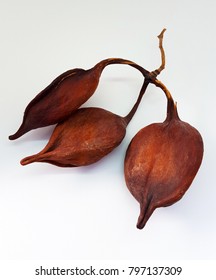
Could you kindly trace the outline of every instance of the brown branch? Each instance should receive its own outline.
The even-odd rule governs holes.
[[[163,47],[163,35],[166,30],[167,29],[163,29],[161,33],[158,35],[159,41],[159,46],[161,54],[161,64],[159,68],[151,72],[149,72],[145,69],[134,63],[131,64],[127,63],[127,64],[132,66],[140,70],[145,78],[141,89],[138,98],[136,102],[129,113],[124,118],[127,124],[128,124],[134,115],[136,111],[149,84],[150,83],[152,83],[159,87],[163,90],[166,95],[166,96],[170,102],[174,102],[170,93],[163,83],[162,83],[158,80],[156,78],[161,72],[165,67],[165,53]]]
[[[161,71],[165,69],[165,52],[163,46],[163,37],[165,31],[166,31],[165,27],[159,35],[158,34],[159,42],[159,46],[161,54],[161,63],[160,67],[153,71],[152,72],[153,75],[155,75],[155,77],[161,73]]]

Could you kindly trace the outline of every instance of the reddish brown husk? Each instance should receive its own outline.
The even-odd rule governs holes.
[[[71,167],[88,165],[97,161],[106,155],[120,144],[125,135],[127,122],[123,118],[103,109],[97,108],[82,108],[73,113],[67,120],[57,125],[46,147],[38,154],[25,158],[20,163],[24,165],[34,162],[46,162],[63,167]]]
[[[131,61],[119,58],[108,58],[97,63],[93,68],[86,70],[77,68],[66,72],[57,77],[52,83],[38,94],[28,105],[25,110],[21,126],[15,134],[9,136],[10,141],[16,139],[31,130],[34,129],[59,123],[66,119],[93,95],[98,85],[101,74],[105,67],[112,64],[125,64],[135,68],[140,71],[145,78],[148,78],[151,73],[142,67]],[[159,41],[159,47],[161,51],[162,61],[160,68],[158,68],[154,74],[154,79],[164,68],[165,64],[163,47],[162,46],[163,36],[165,29],[158,35]]]
[[[180,200],[191,184],[201,164],[203,155],[203,142],[200,133],[188,123],[184,122],[179,119],[176,106],[170,99],[168,103],[167,119],[162,123],[154,123],[140,130],[133,138],[127,150],[125,160],[125,178],[128,189],[140,204],[140,214],[137,225],[139,229],[143,228],[155,209],[159,207],[168,206]]]
[[[64,73],[58,77],[47,87],[34,98],[28,105],[24,113],[23,121],[20,127],[17,132],[13,135],[9,136],[10,141],[18,138],[30,130],[54,124],[59,122],[66,118],[72,112],[81,106],[94,92],[97,87],[99,80],[101,69],[95,68],[86,71],[82,69],[76,69],[70,70]]]
[[[45,162],[64,167],[71,167],[88,165],[96,162],[109,153],[120,144],[124,137],[126,132],[126,127],[133,117],[147,88],[149,81],[145,79],[136,102],[128,114],[124,117],[119,116],[101,108],[84,108],[76,110],[69,118],[57,125],[46,147],[39,153],[35,155],[27,157],[20,161],[23,166],[24,165],[34,162]]]
[[[148,75],[149,72],[135,63],[131,61],[119,58],[109,58],[99,62],[92,68],[88,70],[80,69],[78,68],[67,71],[59,76],[48,86],[37,95],[27,106],[24,113],[22,124],[16,133],[9,136],[9,140],[14,140],[31,130],[59,123],[69,117],[71,113],[77,109],[91,97],[95,91],[98,85],[101,74],[105,67],[112,64],[125,64],[137,69],[144,75]]]

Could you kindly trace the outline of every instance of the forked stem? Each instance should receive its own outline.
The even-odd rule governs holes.
[[[174,105],[174,101],[172,96],[170,92],[162,82],[157,79],[156,78],[161,72],[165,67],[165,61],[166,63],[165,56],[165,52],[163,46],[163,35],[166,30],[165,27],[159,35],[158,34],[159,42],[159,46],[161,54],[161,66],[157,69],[151,72],[151,74],[155,75],[155,78],[156,79],[151,79],[151,83],[152,83],[156,86],[162,89],[164,92],[167,98],[169,103],[173,103]]]
[[[161,54],[161,63],[160,67],[155,70],[151,72],[149,72],[145,69],[141,67],[142,68],[141,71],[143,75],[145,78],[141,89],[137,100],[136,102],[127,116],[124,118],[127,124],[130,122],[134,115],[138,107],[147,88],[150,82],[151,83],[152,83],[159,87],[161,87],[164,91],[167,97],[171,98],[171,94],[170,93],[162,83],[155,78],[161,73],[161,72],[165,67],[165,52],[163,46],[163,36],[166,29],[163,29],[161,33],[158,35],[160,52]]]
[[[132,61],[120,58],[111,58],[105,59],[101,61],[97,64],[94,66],[101,69],[101,71],[107,66],[113,64],[123,64],[128,65],[139,70],[146,79],[154,80],[161,72],[165,67],[165,54],[163,46],[163,36],[166,29],[164,28],[158,36],[157,36],[159,40],[159,47],[161,55],[161,63],[160,67],[155,70],[150,72],[141,66],[136,63]]]

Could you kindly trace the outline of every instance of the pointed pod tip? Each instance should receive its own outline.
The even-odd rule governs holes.
[[[24,166],[29,164],[35,162],[35,156],[30,156],[28,157],[27,157],[21,160],[20,163],[23,167]]]
[[[140,223],[136,223],[138,224],[136,225],[137,229],[141,230],[142,229],[144,228],[144,224],[143,227]]]
[[[152,198],[150,198],[149,201],[144,201],[146,202],[142,204],[140,208],[140,213],[137,223],[137,225],[136,225],[138,229],[143,229],[145,226],[147,222],[151,216],[155,209],[155,205],[154,207]]]
[[[138,221],[136,227],[141,230],[142,229],[143,229],[147,222],[149,218],[146,218],[146,215],[143,215],[141,213],[138,219]]]
[[[23,122],[19,128],[14,134],[9,136],[9,138],[8,136],[9,140],[14,140],[20,137],[26,133],[33,129],[33,128],[26,125],[27,124]]]
[[[23,158],[20,162],[21,165],[24,166],[28,164],[28,163],[29,162],[24,159]]]
[[[16,133],[14,134],[9,136],[8,139],[10,140],[14,140],[18,138],[16,135]]]
[[[19,129],[15,134],[11,135],[7,138],[9,138],[9,140],[14,140],[20,137],[28,131],[24,131],[23,129]]]

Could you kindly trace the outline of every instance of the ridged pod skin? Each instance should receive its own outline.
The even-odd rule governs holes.
[[[75,167],[88,165],[96,162],[105,156],[121,143],[125,135],[126,131],[127,122],[121,117],[106,110],[99,108],[89,107],[91,108],[82,108],[73,113],[69,118],[56,126],[46,147],[38,154],[25,158],[20,163],[24,165],[34,162],[45,162],[62,167]]]
[[[22,124],[18,130],[14,135],[9,136],[10,141],[18,138],[30,130],[51,125],[60,122],[70,115],[74,111],[90,98],[95,91],[98,85],[99,79],[102,69],[99,67],[95,67],[89,70],[77,69],[70,70],[64,73],[58,77],[47,87],[36,96],[28,105],[25,110]]]
[[[65,120],[57,125],[53,132],[47,145],[42,151],[35,155],[24,158],[21,162],[22,165],[26,165],[33,162],[45,162],[62,167],[75,167],[88,165],[96,162],[104,157],[119,145],[125,137],[127,126],[133,117],[149,84],[148,79],[144,79],[139,95],[135,103],[129,113],[124,117],[119,116],[109,111],[99,108],[91,107],[78,109],[74,112]]]
[[[36,96],[27,106],[24,112],[23,120],[21,126],[15,134],[9,136],[9,140],[14,140],[31,130],[59,123],[69,117],[72,112],[76,110],[91,97],[97,88],[101,74],[105,67],[111,64],[125,64],[135,68],[142,73],[149,73],[147,71],[135,63],[131,61],[119,58],[109,58],[99,62],[95,66],[88,70],[78,68],[67,71],[59,76],[49,85]]]
[[[188,123],[181,121],[178,115],[176,106],[173,101],[169,100],[166,120],[162,123],[154,123],[140,130],[133,138],[127,150],[125,158],[124,168],[126,184],[130,192],[140,204],[140,215],[137,224],[137,228],[142,229],[156,208],[168,206],[180,200],[191,184],[198,171],[202,161],[203,155],[203,142],[200,133]]]

